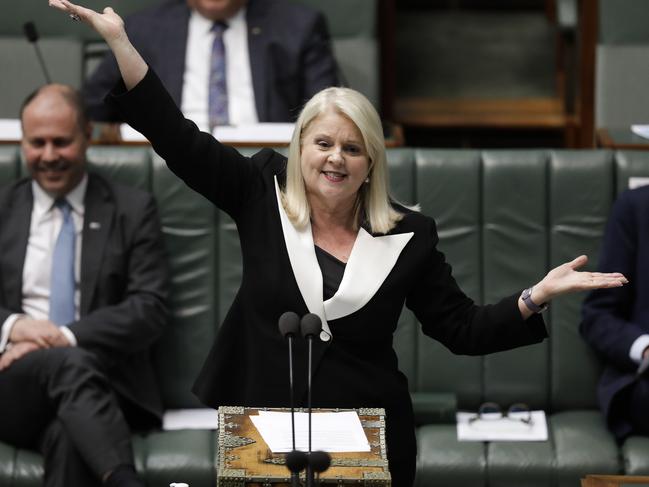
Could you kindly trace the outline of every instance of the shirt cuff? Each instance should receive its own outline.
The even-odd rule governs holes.
[[[642,355],[645,349],[645,348],[649,347],[649,334],[645,334],[638,337],[633,343],[630,349],[629,354],[630,357],[635,363],[640,364],[643,358]]]
[[[61,332],[67,339],[70,343],[70,346],[77,346],[78,344],[77,340],[73,332],[66,326],[61,326],[59,328]]]
[[[20,318],[26,316],[22,314],[12,314],[4,321],[0,334],[0,354],[5,352],[6,349],[9,342],[9,337],[11,333],[13,327],[16,321]]]

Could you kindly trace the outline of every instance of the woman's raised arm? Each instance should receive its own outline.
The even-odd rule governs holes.
[[[124,23],[120,16],[115,13],[112,8],[107,7],[100,13],[65,0],[49,0],[50,6],[69,14],[73,20],[79,20],[91,26],[97,33],[101,35],[115,55],[125,86],[129,90],[139,83],[144,77],[148,70],[148,66],[129,40],[124,28]]]

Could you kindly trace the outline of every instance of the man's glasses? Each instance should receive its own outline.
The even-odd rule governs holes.
[[[490,402],[486,402],[480,406],[477,413],[468,419],[468,423],[471,424],[477,421],[491,421],[503,419],[507,419],[515,421],[519,421],[527,425],[532,425],[533,421],[531,411],[528,405],[523,403],[518,403],[512,404],[505,412],[498,403]]]

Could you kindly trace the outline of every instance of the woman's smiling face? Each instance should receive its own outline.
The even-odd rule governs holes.
[[[355,124],[347,117],[333,110],[329,110],[319,115],[310,122],[302,138],[301,155],[301,168],[306,190],[307,198],[312,208],[314,203],[330,208],[353,207],[358,192],[369,173],[369,158],[360,132]]]

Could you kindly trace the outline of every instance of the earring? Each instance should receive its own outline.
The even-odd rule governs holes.
[[[371,178],[367,177],[364,182],[365,184],[369,184],[370,180],[370,179]]]

